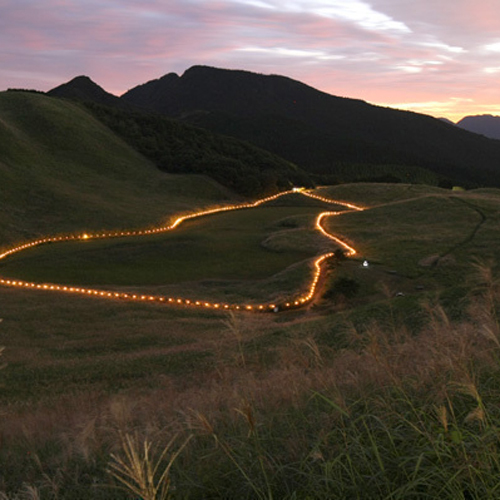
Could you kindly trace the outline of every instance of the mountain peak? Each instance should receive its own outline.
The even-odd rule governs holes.
[[[107,92],[89,77],[85,75],[80,75],[65,83],[51,90],[47,94],[50,96],[55,97],[97,102],[106,105],[123,107],[123,104],[120,99],[112,94]]]
[[[192,66],[180,76],[171,74],[132,89],[122,96],[123,101],[151,112],[158,113],[219,133],[237,137],[280,156],[310,172],[330,176],[332,180],[341,179],[340,172],[344,165],[358,165],[371,166],[402,165],[427,169],[444,178],[452,178],[465,185],[476,183],[500,183],[498,168],[500,145],[484,141],[480,138],[428,116],[371,105],[363,101],[327,94],[286,76],[261,74],[244,70],[224,69],[205,66]],[[479,149],[482,153],[482,167],[477,169],[477,158]],[[368,173],[365,178],[373,177]]]
[[[74,78],[69,82],[67,83],[76,83],[80,82],[89,83],[97,86],[97,84],[88,76],[84,75],[80,75]]]
[[[482,115],[466,116],[456,124],[459,127],[474,133],[480,134],[493,139],[500,139],[500,116],[496,116],[489,114],[484,114]]]
[[[161,78],[133,88],[122,96],[122,100],[150,110],[166,114],[173,117],[202,109],[210,111],[247,115],[255,115],[256,113],[279,114],[283,106],[288,107],[297,104],[307,107],[310,99],[316,100],[320,96],[326,95],[303,83],[284,76],[262,74],[243,70],[218,68],[200,65],[195,65],[186,70],[180,77],[171,73]],[[340,103],[339,98],[328,95],[329,100],[335,100]]]
[[[49,95],[55,95],[59,96],[60,93],[75,92],[81,90],[87,89],[97,90],[104,93],[108,93],[98,85],[89,77],[85,75],[80,75],[63,84],[56,87],[48,92]]]

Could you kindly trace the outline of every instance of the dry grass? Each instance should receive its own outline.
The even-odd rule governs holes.
[[[89,494],[80,498],[115,498],[103,489],[103,471],[113,453],[112,469],[135,494],[147,498],[165,498],[170,494],[202,499],[204,491],[241,491],[241,498],[287,498],[300,489],[293,477],[305,474],[309,483],[332,458],[333,451],[348,459],[340,447],[343,439],[349,450],[368,452],[355,440],[368,439],[372,453],[380,453],[378,464],[384,467],[397,446],[391,444],[403,427],[407,429],[408,446],[425,446],[419,440],[425,438],[439,462],[438,435],[447,443],[464,449],[466,439],[482,439],[498,426],[498,416],[491,406],[498,403],[483,381],[498,377],[500,330],[496,311],[500,300],[500,288],[485,264],[478,264],[474,288],[467,305],[467,320],[456,324],[438,301],[426,301],[427,325],[417,334],[396,323],[373,324],[360,331],[351,323],[344,324],[349,346],[340,350],[321,345],[310,323],[293,320],[296,329],[274,341],[275,324],[265,317],[231,315],[218,320],[218,335],[210,335],[202,345],[213,353],[213,363],[189,378],[175,375],[164,377],[156,387],[131,389],[115,395],[95,389],[42,402],[37,406],[2,409],[3,424],[0,438],[4,452],[2,460],[23,468],[16,481],[4,476],[0,486],[16,498],[75,498],[66,493],[69,484],[78,485]],[[187,432],[195,437],[174,449],[171,436]],[[166,488],[166,477],[175,477],[176,490]],[[157,454],[153,453],[153,443],[169,443]],[[496,460],[496,443],[489,443],[491,458]],[[392,487],[386,474],[381,491]],[[456,460],[473,460],[469,456],[458,454]],[[355,480],[362,482],[365,473],[361,470]],[[375,420],[385,429],[379,436]],[[484,452],[483,441],[472,442]],[[462,471],[457,461],[448,466]],[[279,497],[280,485],[286,485],[283,495]],[[492,460],[488,465],[494,471],[496,466]],[[442,473],[438,465],[432,474]],[[404,459],[397,454],[394,463]],[[329,498],[324,492],[316,498]]]
[[[109,474],[125,487],[126,491],[130,491],[137,495],[144,500],[166,500],[171,497],[172,488],[170,474],[171,467],[191,438],[188,438],[173,452],[176,435],[168,442],[157,458],[152,455],[152,443],[146,439],[141,443],[136,435],[125,434],[121,436],[122,455],[111,454],[112,459],[108,469]]]
[[[375,387],[410,385],[416,388],[432,388],[437,395],[451,382],[457,383],[466,380],[474,361],[485,367],[492,366],[497,359],[493,348],[499,345],[499,329],[495,311],[488,302],[488,296],[481,296],[469,304],[469,321],[457,325],[452,322],[439,304],[427,304],[429,319],[428,326],[416,337],[399,325],[393,329],[374,324],[365,332],[359,333],[352,324],[345,324],[345,330],[350,338],[350,348],[339,351],[319,345],[307,327],[265,351],[248,351],[247,345],[269,330],[266,318],[231,316],[219,323],[219,337],[215,337],[203,345],[215,352],[213,368],[197,375],[184,384],[175,377],[164,377],[160,388],[109,397],[106,393],[98,391],[57,398],[48,405],[41,404],[37,411],[24,414],[21,410],[7,426],[10,436],[22,431],[30,441],[39,430],[50,433],[60,427],[69,427],[83,433],[89,424],[126,430],[137,423],[150,420],[153,415],[162,415],[166,422],[180,413],[194,409],[202,413],[219,415],[238,405],[242,399],[253,401],[263,407],[279,407],[284,404],[297,404],[311,392],[339,390],[361,395],[368,393]],[[262,355],[271,353],[273,357],[272,367],[262,363]]]

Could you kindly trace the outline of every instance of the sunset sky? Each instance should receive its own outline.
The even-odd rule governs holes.
[[[500,114],[500,0],[0,0],[0,90],[15,87],[48,90],[79,75],[87,75],[109,92],[119,95],[137,85],[171,72],[181,74],[191,66],[199,64],[288,76],[331,94],[362,99],[372,103],[413,110],[456,121],[469,114]]]

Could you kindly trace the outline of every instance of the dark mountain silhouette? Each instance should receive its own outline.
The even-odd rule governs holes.
[[[468,131],[483,135],[489,138],[500,140],[500,116],[495,116],[488,114],[483,115],[469,116],[463,118],[457,124],[457,126]]]
[[[324,93],[297,81],[281,76],[267,76],[244,71],[228,70],[199,66],[194,66],[181,75],[170,74],[130,90],[121,97],[125,102],[218,132],[240,138],[273,152],[311,172],[335,179],[336,172],[347,165],[402,165],[423,167],[445,177],[472,184],[500,185],[500,144],[425,115],[375,106],[360,100],[337,97]]]
[[[77,101],[93,113],[99,120],[116,133],[137,151],[155,163],[159,169],[172,173],[189,173],[204,174],[236,192],[246,196],[253,196],[272,193],[295,186],[313,186],[313,182],[308,175],[294,164],[268,151],[263,150],[249,143],[176,121],[160,115],[138,111],[136,107],[105,91],[89,78],[82,75],[48,92],[49,96],[69,99]]]
[[[107,92],[101,87],[95,83],[87,76],[78,76],[70,81],[55,88],[47,92],[48,95],[53,97],[66,98],[74,100],[94,102],[104,105],[116,107],[124,109],[133,109],[132,105],[126,103],[118,97],[112,94]]]
[[[440,117],[439,120],[450,125],[455,125],[455,123],[447,118],[443,117]]]
[[[236,192],[246,196],[254,196],[273,193],[296,186],[312,187],[314,184],[306,173],[295,165],[278,156],[239,139],[218,134],[155,114],[149,114],[114,108],[87,101],[83,104],[100,121],[116,133],[137,151],[154,162],[158,168],[170,173],[189,173],[204,174]]]

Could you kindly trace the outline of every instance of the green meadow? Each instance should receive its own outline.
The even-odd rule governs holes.
[[[306,240],[314,236],[314,216],[321,210],[314,207],[260,207],[238,211],[208,216],[202,219],[187,221],[173,231],[154,236],[123,238],[46,245],[21,253],[5,262],[2,268],[3,275],[27,280],[57,282],[82,285],[114,285],[135,286],[158,285],[210,279],[230,279],[237,280],[266,278],[297,262],[315,256],[314,247]],[[285,238],[291,231],[297,239],[302,237],[303,247],[298,240],[296,246],[282,252],[278,246],[265,245],[267,239],[276,239],[280,232]],[[286,225],[294,225],[292,230]]]
[[[500,241],[500,190],[451,191],[421,185],[359,184],[319,187],[316,194],[362,205],[364,212],[346,211],[325,221],[326,229],[358,249],[356,256],[327,263],[314,300],[304,308],[280,313],[227,313],[139,302],[118,301],[0,286],[0,498],[5,499],[290,499],[496,499],[500,490],[500,364],[500,293],[498,268]],[[243,201],[206,177],[164,175],[76,105],[39,96],[0,94],[0,144],[5,150],[0,166],[5,184],[1,186],[0,236],[2,249],[43,236],[166,225],[175,215]],[[222,213],[191,220],[171,232],[152,236],[43,245],[0,260],[0,277],[192,296],[210,300],[276,300],[306,288],[314,256],[337,247],[313,229],[316,213],[339,208],[294,194],[255,209]]]
[[[308,308],[281,314],[227,314],[4,288],[0,290],[3,321],[0,325],[0,340],[4,346],[1,395],[3,411],[2,488],[13,498],[32,490],[49,498],[133,498],[107,470],[116,456],[126,457],[126,433],[139,454],[144,441],[154,446],[152,457],[140,456],[144,466],[157,457],[169,438],[177,436],[169,457],[187,440],[170,473],[173,498],[329,498],[350,495],[366,498],[381,498],[419,493],[431,498],[438,487],[446,498],[494,497],[497,483],[483,468],[492,471],[497,467],[495,391],[497,337],[495,265],[500,203],[500,192],[482,190],[459,193],[412,187],[368,184],[319,189],[319,194],[365,205],[364,212],[347,212],[327,220],[327,229],[357,247],[360,255],[330,266],[318,296]],[[271,206],[214,215],[190,221],[171,233],[148,237],[45,245],[3,261],[1,274],[32,279],[93,284],[159,289],[168,282],[179,290],[215,295],[225,293],[255,294],[280,293],[307,280],[311,256],[331,246],[311,228],[317,213],[329,206],[292,196]],[[354,294],[338,285],[341,278],[358,284]],[[305,263],[294,279],[277,279],[299,267]],[[214,254],[223,253],[224,272]],[[480,464],[469,471],[468,459]],[[485,333],[476,332],[478,321]],[[344,440],[349,448],[337,447]]]

